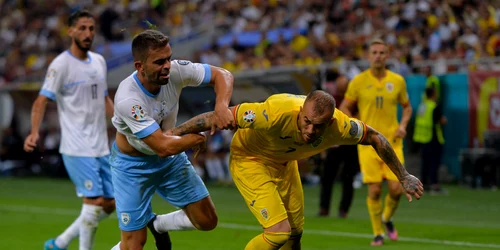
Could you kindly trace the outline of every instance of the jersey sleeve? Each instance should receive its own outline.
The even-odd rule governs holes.
[[[350,145],[357,144],[364,140],[367,132],[367,127],[365,123],[357,119],[349,117],[343,113],[339,110],[334,111],[339,113],[336,116],[337,122],[342,139],[341,144],[346,145]]]
[[[348,100],[353,102],[357,102],[358,100],[358,81],[358,77],[356,77],[352,79],[348,85],[344,98]]]
[[[267,103],[243,103],[238,105],[232,110],[234,118],[237,123],[239,128],[244,128],[259,129],[263,130],[271,128],[273,116],[270,111],[268,107]]]
[[[147,113],[145,109],[145,105],[139,101],[135,99],[130,98],[121,101],[115,104],[115,114],[125,122],[125,123],[130,129],[134,135],[141,139],[145,138],[160,128],[159,124]]]
[[[172,80],[176,82],[181,82],[182,87],[193,86],[193,87],[200,86],[206,86],[210,81],[212,74],[210,65],[206,64],[195,63],[185,60],[173,60],[171,67],[173,71],[171,73]]]
[[[398,102],[403,106],[407,106],[409,103],[409,97],[408,95],[406,83],[404,79],[401,79],[401,83],[402,83],[401,89],[398,95]]]
[[[66,69],[67,65],[66,65],[60,60],[54,60],[49,66],[46,74],[45,79],[39,94],[45,96],[50,99],[54,101],[56,100],[56,97],[59,92],[64,80],[66,76]]]

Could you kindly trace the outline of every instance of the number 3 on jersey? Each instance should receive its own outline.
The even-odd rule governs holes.
[[[381,109],[383,108],[383,96],[376,96],[376,108]]]

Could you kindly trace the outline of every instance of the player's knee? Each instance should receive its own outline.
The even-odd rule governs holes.
[[[375,183],[377,184],[369,184],[368,193],[369,198],[373,200],[377,200],[381,198],[382,190],[381,184],[379,183]]]
[[[216,227],[218,223],[218,217],[214,210],[210,212],[206,213],[204,217],[200,218],[199,218],[193,223],[195,227],[199,230],[204,231],[210,231],[216,228]]]
[[[264,232],[263,237],[264,235],[264,238],[268,243],[272,245],[278,249],[280,248],[287,243],[290,238],[290,231],[286,232]]]
[[[144,232],[141,231],[140,233],[136,231],[136,232],[132,233],[126,232],[128,233],[122,233],[122,238],[121,245],[127,250],[143,250],[144,246],[146,243],[147,235],[146,231],[143,230]]]
[[[103,207],[105,203],[105,199],[102,197],[86,197],[83,199],[85,204],[88,204]]]
[[[291,233],[291,227],[289,222],[288,219],[286,219],[270,227],[265,229],[264,231],[267,232],[286,232]]]
[[[103,210],[108,214],[110,214],[114,212],[116,204],[114,199],[105,199],[102,208],[103,206]]]

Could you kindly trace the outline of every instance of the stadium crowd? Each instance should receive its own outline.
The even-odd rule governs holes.
[[[263,69],[283,65],[313,65],[325,62],[339,62],[362,58],[367,39],[377,34],[382,37],[390,44],[396,70],[403,75],[415,72],[412,63],[428,59],[438,60],[433,69],[436,74],[459,70],[445,65],[444,60],[457,59],[472,60],[485,57],[497,56],[500,51],[500,1],[464,0],[443,1],[439,0],[391,1],[352,0],[334,1],[313,0],[235,1],[183,1],[107,0],[68,1],[54,0],[48,1],[6,0],[1,2],[0,33],[0,84],[16,81],[44,71],[50,61],[65,48],[67,36],[66,19],[72,9],[87,8],[96,13],[99,31],[95,43],[95,47],[117,41],[125,41],[152,23],[174,37],[186,36],[199,25],[208,22],[229,33],[256,32],[262,40],[253,46],[243,46],[236,42],[220,46],[217,42],[196,54],[193,60],[225,67],[234,72],[250,69]],[[279,28],[291,28],[299,32],[290,37],[281,37],[274,41],[260,35]],[[49,3],[52,8],[45,8]]]

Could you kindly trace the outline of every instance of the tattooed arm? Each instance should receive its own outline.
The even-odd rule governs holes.
[[[366,134],[364,138],[359,144],[366,145],[371,145],[375,149],[377,153],[380,157],[387,165],[396,176],[401,183],[403,187],[410,202],[412,201],[412,195],[419,199],[423,192],[423,186],[419,179],[412,175],[408,173],[404,166],[400,162],[394,150],[390,144],[384,136],[374,129],[369,126],[367,126]]]
[[[168,134],[180,136],[188,134],[197,133],[203,132],[211,129],[213,120],[212,117],[214,113],[215,112],[208,112],[204,113],[194,117],[180,125],[174,128],[167,132]]]

